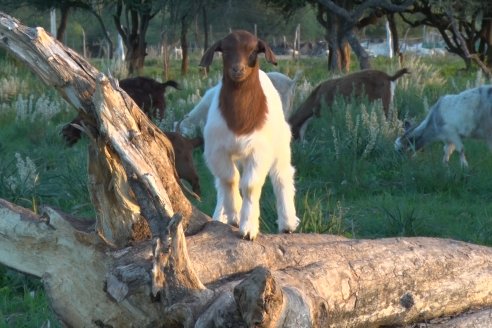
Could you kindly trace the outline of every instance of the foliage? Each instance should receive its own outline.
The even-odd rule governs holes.
[[[400,15],[407,24],[414,27],[424,25],[436,28],[441,35],[446,45],[449,52],[456,54],[462,58],[468,66],[471,64],[470,54],[479,54],[490,65],[492,62],[492,52],[486,50],[492,46],[492,38],[490,35],[490,31],[492,24],[491,16],[492,12],[492,4],[488,1],[470,1],[466,2],[451,0],[418,0],[402,14]]]

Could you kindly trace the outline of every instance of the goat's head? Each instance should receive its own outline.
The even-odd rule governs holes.
[[[257,70],[259,66],[257,57],[259,53],[265,53],[266,60],[276,66],[276,59],[274,54],[268,44],[247,31],[239,30],[231,33],[211,46],[204,54],[199,65],[205,67],[210,66],[215,52],[222,52],[223,65],[224,69],[224,77],[229,79],[234,82],[240,82],[245,80],[253,71]]]
[[[405,120],[404,123],[404,132],[402,136],[398,137],[395,141],[394,146],[396,151],[400,152],[404,152],[410,150],[410,149],[414,151],[416,150],[416,139],[412,134],[413,130],[415,129],[416,125],[412,125],[409,121]]]

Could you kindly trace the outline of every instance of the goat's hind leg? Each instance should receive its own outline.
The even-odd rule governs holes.
[[[295,195],[294,177],[295,169],[287,162],[282,163],[277,161],[270,171],[270,177],[273,187],[276,199],[276,205],[278,218],[277,223],[279,232],[294,232],[300,221],[296,214],[294,199]]]
[[[464,150],[464,146],[460,138],[455,136],[451,139],[453,140],[447,142],[444,147],[444,151],[445,153],[443,158],[443,162],[447,164],[449,161],[450,157],[454,151],[455,149],[460,155],[460,163],[462,168],[466,168],[468,167],[468,163],[465,154]]]
[[[260,209],[259,204],[262,188],[268,173],[268,168],[260,162],[255,162],[253,158],[249,162],[244,163],[241,181],[241,190],[243,198],[243,202],[241,210],[241,216],[239,228],[240,228],[240,233],[243,238],[254,240],[259,232],[259,223]]]

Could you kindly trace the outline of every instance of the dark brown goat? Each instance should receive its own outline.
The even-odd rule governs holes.
[[[201,192],[199,178],[193,160],[193,149],[202,145],[203,145],[203,138],[199,137],[191,138],[187,138],[175,132],[164,132],[167,137],[171,142],[174,150],[175,160],[175,167],[179,177],[189,182],[195,195],[201,196]]]
[[[364,70],[334,79],[325,81],[318,85],[301,105],[297,111],[290,117],[289,121],[294,139],[298,139],[301,135],[301,130],[304,130],[308,120],[314,115],[319,117],[322,103],[329,107],[332,104],[336,96],[340,95],[346,98],[352,97],[361,97],[365,95],[369,101],[373,101],[381,99],[384,112],[387,118],[392,99],[394,87],[391,85],[399,78],[409,72],[405,67],[391,76],[379,70]]]
[[[161,83],[151,78],[145,77],[136,77],[119,80],[119,85],[150,118],[154,118],[163,119],[166,107],[164,94],[168,86],[179,89],[179,84],[175,81],[171,80]]]
[[[193,152],[194,148],[203,145],[203,138],[199,137],[193,138],[187,138],[175,132],[164,132],[166,136],[170,141],[173,147],[175,158],[174,157],[176,171],[179,177],[189,182],[195,195],[201,196],[201,193],[199,181],[199,177],[195,168],[193,160]],[[62,134],[68,145],[71,146],[75,144],[81,137],[81,131],[71,124],[77,125],[81,125],[82,121],[83,121],[80,115],[79,115],[62,129]]]

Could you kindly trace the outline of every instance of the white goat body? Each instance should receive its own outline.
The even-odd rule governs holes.
[[[208,89],[200,100],[189,113],[187,113],[181,121],[175,123],[175,131],[180,133],[185,136],[192,137],[197,133],[197,130],[202,129],[205,124],[207,116],[214,94],[218,89],[218,85],[216,85],[209,89]],[[294,100],[296,91],[296,87],[300,72],[296,73],[295,77],[291,80],[288,76],[278,72],[268,72],[267,74],[280,96],[283,110],[285,118],[288,118],[292,113]]]
[[[465,156],[462,138],[472,138],[485,140],[491,149],[492,147],[492,85],[485,85],[480,87],[467,90],[455,95],[446,95],[439,99],[431,108],[427,116],[418,126],[408,127],[403,135],[397,138],[395,142],[395,149],[399,151],[413,148],[416,151],[428,144],[435,141],[440,141],[444,142],[444,153],[443,162],[448,164],[450,156],[456,149],[460,155],[460,162],[463,167],[467,167],[468,163]]]

